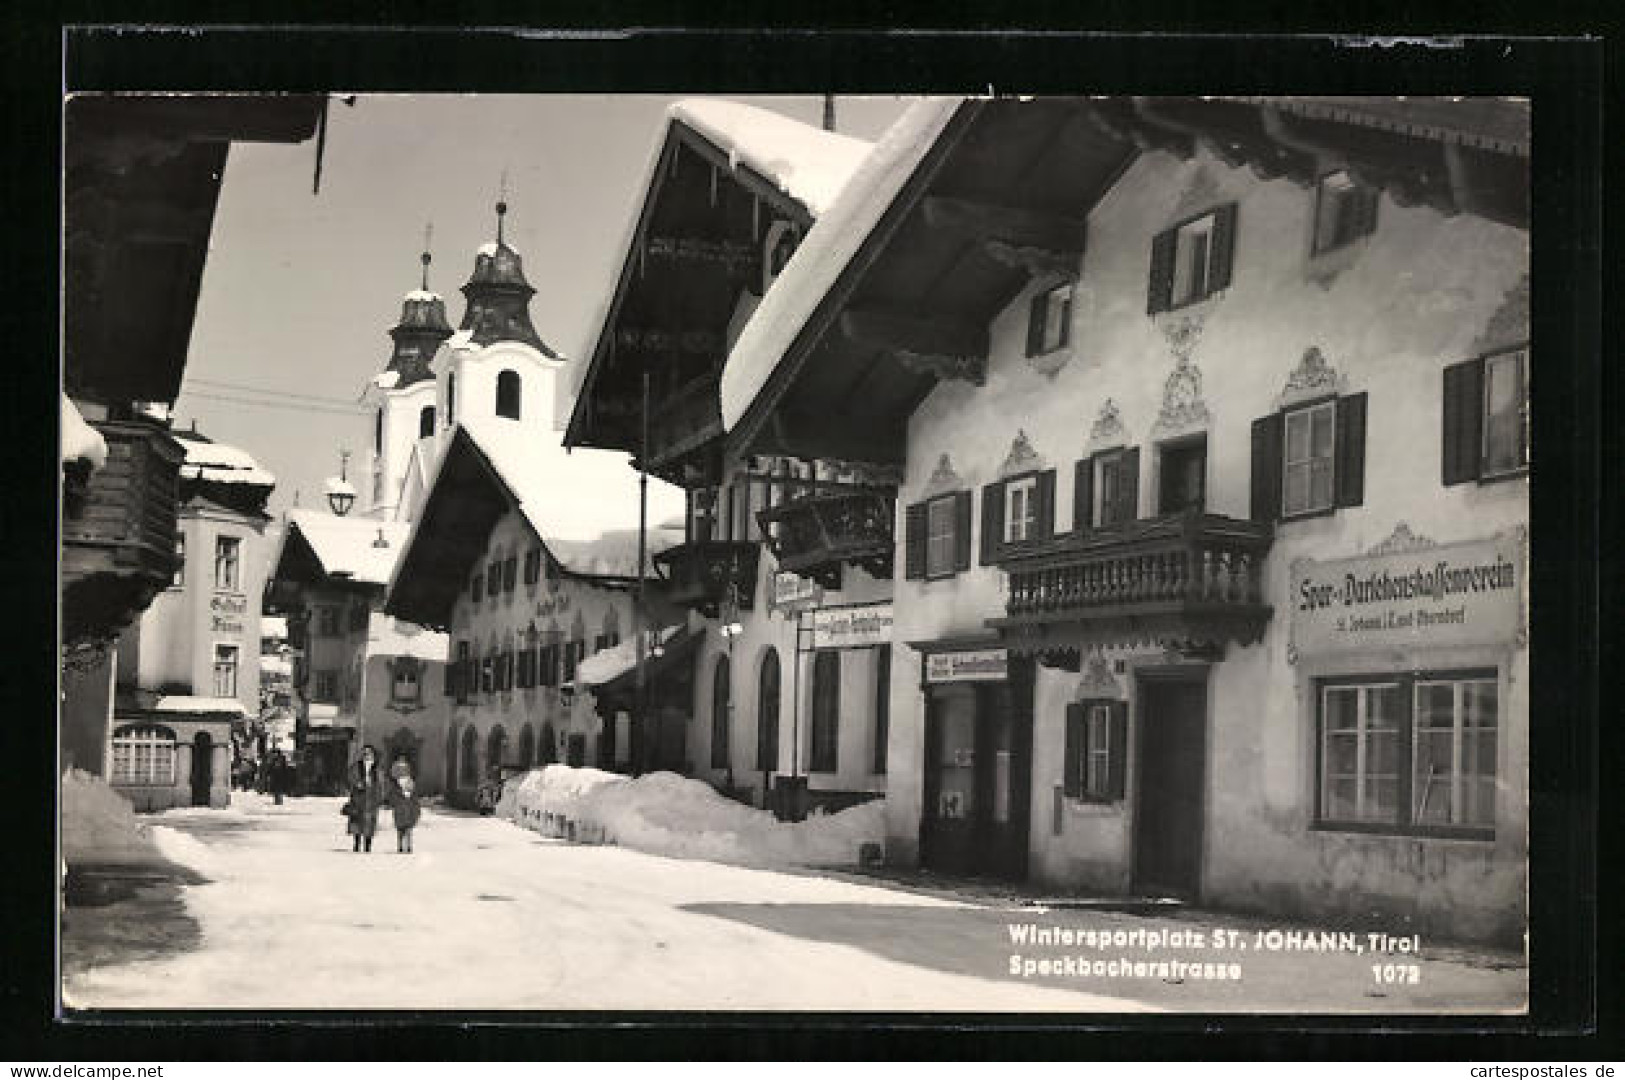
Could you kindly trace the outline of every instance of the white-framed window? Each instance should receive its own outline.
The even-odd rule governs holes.
[[[219,698],[233,698],[237,697],[239,655],[241,651],[237,645],[216,644],[214,648],[213,673],[213,695]]]
[[[1494,671],[1404,673],[1400,675],[1329,679],[1320,682],[1319,823],[1324,826],[1406,833],[1467,833],[1479,836],[1494,833],[1497,778],[1498,679]]]
[[[1283,454],[1282,515],[1288,517],[1330,509],[1335,505],[1334,462],[1336,420],[1335,401],[1328,401],[1285,412],[1283,418]]]
[[[1210,213],[1180,226],[1176,234],[1172,303],[1175,308],[1205,297],[1211,290],[1208,285],[1210,256],[1216,217]]]
[[[1004,503],[1003,541],[1008,544],[1025,541],[1033,536],[1038,521],[1037,492],[1038,479],[1036,475],[1012,480],[1005,484]]]
[[[240,559],[241,545],[240,538],[220,535],[216,538],[215,555],[215,588],[225,591],[238,591],[240,587]]]
[[[1529,460],[1529,376],[1526,348],[1485,358],[1484,362],[1483,391],[1482,476],[1493,477],[1515,473],[1527,468]]]
[[[1030,308],[1027,348],[1027,356],[1043,355],[1066,347],[1069,343],[1074,287],[1071,283],[1061,283],[1034,295]]]
[[[956,567],[956,537],[955,533],[956,515],[955,499],[952,495],[932,499],[927,505],[926,573],[928,577],[944,576],[953,573]]]
[[[1085,793],[1099,798],[1107,789],[1113,748],[1111,744],[1111,709],[1104,705],[1092,705],[1085,712],[1085,728],[1083,773]]]
[[[1073,703],[1067,707],[1064,758],[1063,790],[1068,797],[1090,802],[1112,802],[1124,799],[1127,751],[1127,710],[1125,702],[1101,699]]]
[[[1372,233],[1375,229],[1378,194],[1375,189],[1358,184],[1346,170],[1338,170],[1321,177],[1316,187],[1315,216],[1312,254],[1317,255],[1343,247]]]
[[[165,728],[146,725],[119,727],[112,740],[112,768],[111,783],[115,785],[139,785],[166,786],[174,784],[176,773],[176,741],[173,733]]]

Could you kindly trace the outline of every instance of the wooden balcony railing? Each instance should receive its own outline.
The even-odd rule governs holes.
[[[708,617],[719,617],[730,598],[742,610],[752,610],[760,549],[754,542],[706,540],[687,543],[656,554],[652,559],[664,572],[667,585],[667,597],[673,603],[699,611]]]
[[[107,444],[107,463],[66,492],[61,521],[64,628],[65,642],[114,633],[146,608],[155,593],[169,585],[175,569],[175,545],[179,466],[185,453],[181,445],[164,429],[145,421],[104,421],[93,424]]]
[[[1262,564],[1274,537],[1270,525],[1195,512],[1129,523],[1113,529],[1070,534],[1004,554],[999,564],[1010,574],[1006,617],[989,621],[1005,637],[1030,652],[1070,646],[1152,643],[1180,647],[1221,647],[1231,640],[1245,645],[1259,640],[1272,611],[1262,596]]]
[[[842,564],[858,565],[877,578],[889,579],[893,572],[895,495],[891,490],[853,489],[819,491],[758,512],[757,516],[767,542],[782,569],[808,577],[831,589],[839,589]]]

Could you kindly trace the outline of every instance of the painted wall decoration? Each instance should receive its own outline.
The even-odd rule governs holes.
[[[1279,409],[1315,399],[1343,393],[1347,382],[1329,362],[1318,347],[1310,346],[1290,373],[1277,402]]]
[[[1035,451],[1025,431],[1018,431],[1009,451],[997,474],[1002,479],[1044,469],[1047,462]]]
[[[1091,428],[1087,450],[1092,453],[1129,444],[1131,441],[1117,405],[1111,398],[1107,398]]]
[[[1153,439],[1164,439],[1206,430],[1209,424],[1210,416],[1202,394],[1202,376],[1197,364],[1182,356],[1165,381],[1162,403],[1151,433]]]

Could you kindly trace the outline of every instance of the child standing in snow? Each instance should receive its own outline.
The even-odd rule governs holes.
[[[415,793],[415,784],[409,774],[398,778],[393,787],[391,795],[391,806],[398,838],[398,852],[412,853],[412,831],[419,819],[421,811],[419,800]]]

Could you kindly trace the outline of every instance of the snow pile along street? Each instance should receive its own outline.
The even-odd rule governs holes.
[[[884,830],[883,802],[878,799],[831,815],[815,814],[802,822],[780,822],[767,812],[727,799],[707,784],[664,771],[631,778],[594,769],[551,764],[507,785],[497,813],[522,826],[550,836],[592,843],[610,843],[650,853],[751,866],[857,866],[864,844],[881,844]]]
[[[61,848],[63,859],[70,864],[120,862],[137,862],[157,856],[157,851],[149,828],[137,821],[131,804],[98,777],[77,768],[64,772],[61,783]]]

